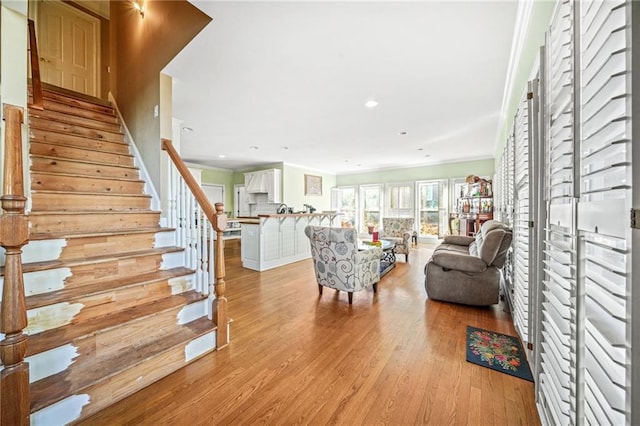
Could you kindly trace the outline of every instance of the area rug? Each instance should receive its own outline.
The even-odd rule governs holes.
[[[466,357],[467,361],[476,364],[533,382],[533,378],[524,352],[521,344],[518,338],[470,326],[467,326],[467,353]]]

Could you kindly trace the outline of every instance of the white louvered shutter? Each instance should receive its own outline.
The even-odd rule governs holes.
[[[529,117],[528,100],[525,95],[525,99],[521,101],[515,117],[515,207],[513,229],[514,287],[514,296],[513,317],[516,329],[519,333],[524,344],[530,342],[529,335],[529,284],[529,224],[530,217],[529,210]]]
[[[573,1],[560,1],[557,5],[547,37],[545,67],[546,106],[545,111],[546,130],[545,135],[545,189],[547,209],[547,219],[543,252],[543,275],[542,286],[540,372],[538,380],[540,412],[545,424],[563,425],[575,423],[576,394],[575,377],[576,349],[576,331],[571,325],[576,323],[576,308],[575,304],[576,290],[576,250],[574,181],[573,88],[573,55],[574,51],[572,16]]]
[[[628,379],[631,375],[631,334],[630,297],[632,293],[631,268],[631,231],[629,227],[629,212],[631,208],[631,175],[630,92],[630,56],[628,15],[630,3],[622,1],[582,1],[580,5],[580,129],[581,133],[580,156],[580,198],[578,208],[578,224],[584,268],[580,284],[584,294],[584,325],[578,329],[584,334],[583,366],[584,424],[631,424],[630,384]]]

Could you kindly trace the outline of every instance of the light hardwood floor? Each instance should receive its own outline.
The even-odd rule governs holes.
[[[327,289],[319,298],[310,259],[260,274],[240,267],[238,249],[227,248],[227,290],[229,314],[234,320],[231,329],[231,344],[225,349],[208,355],[87,420],[85,424],[103,425],[126,424],[224,425],[282,424],[399,425],[492,425],[540,424],[535,406],[533,383],[465,362],[465,331],[468,324],[515,336],[510,314],[504,312],[502,304],[487,308],[468,307],[426,300],[423,268],[431,253],[432,246],[422,244],[411,252],[409,265],[402,260],[379,284],[377,296],[370,291],[355,293],[353,305],[348,306],[346,294]]]

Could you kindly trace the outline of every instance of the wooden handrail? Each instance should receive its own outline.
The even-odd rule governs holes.
[[[36,109],[43,110],[43,100],[42,87],[39,64],[39,59],[34,21],[30,19],[28,20],[29,40],[29,45],[32,81],[32,103],[31,107]]]
[[[5,159],[3,179],[3,191],[0,202],[4,214],[0,215],[0,246],[5,248],[5,259],[3,293],[1,305],[0,332],[6,336],[0,343],[0,358],[4,367],[0,379],[0,415],[2,424],[29,425],[29,408],[30,404],[28,363],[24,362],[28,341],[28,337],[22,332],[27,325],[27,315],[21,258],[22,248],[28,242],[29,234],[28,219],[25,213],[26,199],[24,195],[22,152],[22,139],[23,109],[14,105],[3,104],[3,110],[5,125]]]
[[[190,172],[180,156],[174,148],[171,141],[167,139],[162,139],[162,149],[166,151],[169,157],[182,177],[185,183],[195,197],[196,201],[211,224],[216,233],[214,261],[215,263],[215,281],[214,288],[216,297],[213,301],[212,310],[213,320],[217,326],[216,337],[216,344],[217,350],[228,345],[228,329],[227,300],[225,296],[225,266],[223,232],[227,226],[227,217],[224,211],[224,203],[215,203],[215,209],[211,204],[204,192],[193,176]]]

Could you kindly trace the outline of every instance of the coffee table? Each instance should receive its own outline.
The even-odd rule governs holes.
[[[395,267],[396,259],[395,249],[396,245],[395,242],[388,240],[380,240],[382,244],[381,246],[382,250],[380,265],[380,276],[381,278],[385,275]],[[359,242],[359,249],[366,249],[372,246]]]

